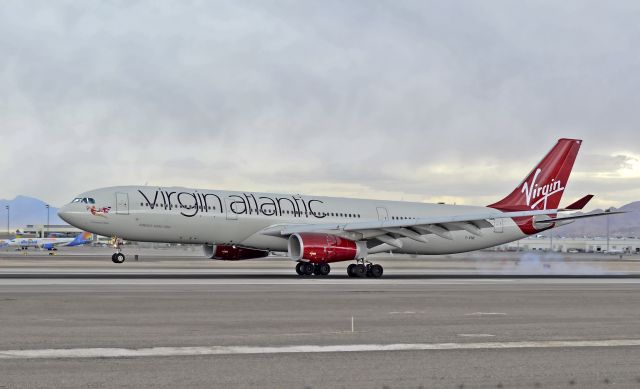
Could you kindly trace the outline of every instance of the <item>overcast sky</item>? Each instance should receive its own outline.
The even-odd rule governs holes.
[[[0,9],[0,198],[9,199],[21,194],[38,197],[59,206],[86,190],[105,186],[131,184],[267,191],[487,205],[510,192],[560,136],[585,139],[566,193],[565,203],[590,192],[597,195],[594,206],[618,206],[640,198],[640,1],[561,1],[279,1],[122,1],[6,1]]]

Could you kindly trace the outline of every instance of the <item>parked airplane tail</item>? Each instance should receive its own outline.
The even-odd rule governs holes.
[[[82,232],[76,236],[74,240],[70,242],[67,246],[70,247],[86,244],[90,242],[92,237],[92,233],[86,232]]]
[[[582,141],[578,139],[563,139],[558,140],[557,144],[550,151],[516,188],[513,192],[503,199],[489,206],[489,207],[506,211],[557,209],[568,180]]]

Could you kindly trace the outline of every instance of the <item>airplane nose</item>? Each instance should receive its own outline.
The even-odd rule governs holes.
[[[58,210],[58,215],[61,219],[70,224],[71,224],[70,219],[71,214],[70,205],[68,204],[63,206]]]

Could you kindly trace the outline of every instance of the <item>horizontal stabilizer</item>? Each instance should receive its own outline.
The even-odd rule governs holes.
[[[545,220],[537,220],[535,224],[544,223],[553,223],[557,222],[575,220],[585,218],[604,216],[627,213],[624,211],[606,211],[597,213],[590,214],[576,215],[572,216],[562,217],[553,218]]]

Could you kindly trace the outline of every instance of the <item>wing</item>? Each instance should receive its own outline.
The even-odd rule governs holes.
[[[552,223],[565,224],[580,218],[593,217],[624,213],[619,211],[562,217],[549,217],[565,210],[548,210],[505,212],[494,210],[488,210],[484,213],[452,215],[412,219],[338,223],[306,224],[286,224],[270,226],[261,231],[261,234],[276,236],[286,236],[297,233],[313,232],[330,234],[353,240],[369,240],[376,239],[384,244],[368,252],[373,253],[402,247],[402,242],[398,238],[409,238],[419,242],[426,243],[427,239],[424,235],[432,234],[443,238],[452,240],[451,231],[463,230],[477,236],[483,236],[482,228],[493,228],[495,219],[535,216],[535,223],[545,227]]]
[[[353,240],[366,240],[375,239],[392,247],[401,248],[403,243],[398,239],[405,237],[424,243],[428,241],[424,235],[433,234],[446,239],[453,239],[451,231],[463,230],[477,236],[482,236],[482,228],[493,228],[494,219],[533,216],[544,216],[558,214],[558,209],[550,210],[523,211],[513,212],[503,212],[496,210],[489,210],[481,213],[452,215],[413,219],[334,223],[308,224],[288,224],[271,226],[261,231],[262,234],[276,236],[286,236],[297,233],[311,232],[326,233],[339,236]]]

